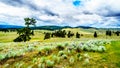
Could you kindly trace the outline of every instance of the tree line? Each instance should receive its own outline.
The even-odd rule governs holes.
[[[24,18],[25,23],[26,27],[19,29],[15,29],[17,30],[17,34],[20,35],[12,41],[16,42],[20,42],[24,41],[25,42],[30,40],[32,38],[30,37],[34,35],[34,31],[30,28],[30,24],[31,25],[35,26],[36,22],[37,21],[33,18]],[[51,33],[46,32],[48,33],[44,33],[45,35],[44,36],[44,40],[47,39],[51,38],[52,37],[57,37],[66,38],[66,37],[70,38],[74,36],[77,38],[81,38],[80,37],[84,35],[82,34],[81,34],[78,32],[75,33],[75,34],[71,31],[59,30],[57,30]],[[120,32],[120,31],[114,31],[116,32],[109,30],[106,31],[106,36],[112,36],[114,34],[118,36],[119,36]],[[16,31],[14,29],[8,30],[1,29],[0,31],[7,32],[12,31]],[[93,35],[96,39],[98,36],[97,32],[95,31]]]
[[[68,31],[68,32],[64,30],[58,30],[52,33],[47,33],[49,32],[45,33],[43,34],[45,34],[44,38],[45,39],[43,40],[48,39],[52,37],[57,37],[66,38],[66,37],[70,38],[74,36],[75,35],[76,35],[76,38],[80,38],[80,35],[77,31],[76,34],[72,33],[74,32]]]

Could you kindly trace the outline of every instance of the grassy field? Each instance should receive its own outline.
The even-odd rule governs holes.
[[[120,37],[118,36],[112,35],[111,37],[107,36],[105,36],[105,32],[104,30],[88,29],[72,29],[68,28],[66,29],[62,29],[67,31],[71,30],[74,33],[78,32],[81,34],[83,34],[84,35],[79,38],[81,39],[76,39],[75,36],[71,38],[56,38],[56,37],[45,40],[44,39],[44,32],[51,32],[53,31],[43,30],[35,30],[35,36],[32,36],[32,39],[28,42],[20,42],[18,43],[12,42],[18,35],[17,36],[16,32],[10,32],[8,33],[0,32],[0,68],[120,68]],[[94,30],[98,32],[98,37],[96,38],[93,37]],[[83,47],[78,48],[78,46],[82,46],[80,45],[84,46],[82,50],[81,48]],[[87,48],[90,46],[92,46],[91,48]],[[69,52],[69,48],[70,46],[70,50]],[[72,46],[72,50],[71,48]],[[78,56],[79,54],[79,58]],[[97,48],[94,48],[95,47]]]
[[[115,35],[114,35],[110,37],[111,36],[106,36],[105,34],[105,30],[101,30],[91,29],[84,29],[78,28],[74,29],[70,28],[67,28],[62,30],[70,31],[69,30],[73,32],[74,33],[79,32],[79,33],[84,35],[79,38],[81,39],[76,39],[75,36],[71,38],[66,38],[68,37],[64,38],[58,38],[54,37],[56,38],[51,38],[47,40],[44,40],[44,32],[52,32],[54,31],[42,30],[35,30],[35,36],[30,36],[32,37],[31,41],[35,41],[46,42],[52,42],[67,41],[81,40],[85,40],[98,39],[105,39],[116,40],[120,40],[120,37],[119,37]],[[9,33],[0,32],[0,42],[13,42],[13,40],[19,35],[15,32],[7,32]],[[95,30],[98,34],[98,37],[96,38],[93,37],[94,32]]]

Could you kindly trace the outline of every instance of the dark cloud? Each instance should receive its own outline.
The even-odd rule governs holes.
[[[8,5],[18,7],[27,7],[31,10],[39,10],[39,8],[34,4],[30,1],[26,0],[27,1],[23,0],[0,0],[0,2],[2,2]]]
[[[88,11],[83,11],[82,13],[87,15],[91,15],[94,14]]]
[[[19,7],[23,5],[24,3],[24,1],[22,0],[0,0],[0,2],[2,2],[8,5],[15,6],[19,6]]]
[[[0,0],[0,2],[2,2],[8,5],[18,7],[26,7],[31,10],[40,12],[43,11],[42,13],[45,14],[52,16],[58,16],[58,14],[51,11],[45,8],[39,6],[39,7],[35,4],[30,1],[26,0],[27,1],[21,0]]]
[[[43,9],[45,14],[49,15],[50,16],[59,16],[59,14],[53,12],[47,9]]]
[[[119,17],[120,15],[120,13],[115,13],[111,12],[105,17]]]

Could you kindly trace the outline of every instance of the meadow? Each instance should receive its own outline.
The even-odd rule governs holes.
[[[70,38],[61,38],[55,37],[48,39],[44,40],[44,32],[52,32],[54,31],[44,30],[35,30],[35,35],[30,37],[32,38],[30,41],[26,42],[13,42],[13,38],[14,39],[18,36],[16,32],[7,32],[9,33],[0,32],[0,68],[120,68],[120,36],[113,35],[111,36],[106,36],[105,34],[105,30],[92,29],[72,28],[66,28],[62,30],[70,31],[69,30],[73,32],[74,33],[78,32],[81,34],[83,34],[84,35],[79,37],[81,38],[75,38],[75,36],[74,36]],[[93,34],[95,30],[98,34],[98,37],[96,38],[95,39],[93,35]]]

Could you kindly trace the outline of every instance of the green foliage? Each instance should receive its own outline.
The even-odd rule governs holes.
[[[116,31],[115,33],[118,37],[120,33],[120,31]]]
[[[73,36],[74,36],[74,32],[73,34],[70,30],[67,35],[68,37],[69,38]]]
[[[45,57],[41,57],[40,61],[41,63],[45,63],[46,58]]]
[[[63,59],[67,59],[69,57],[65,54],[60,57]]]
[[[77,55],[77,57],[78,59],[81,55],[79,52]]]
[[[49,33],[45,33],[44,40],[47,39],[49,39],[51,34]]]
[[[12,62],[12,61],[9,61],[9,59],[11,60],[11,59],[14,59],[15,60],[15,62],[13,62],[13,64],[10,64],[9,66],[13,66],[13,67],[16,67],[17,66],[21,68],[27,68],[30,67],[30,68],[37,68],[38,67],[38,68],[54,68],[54,67],[59,67],[60,66],[60,68],[61,68],[61,66],[63,66],[64,65],[66,67],[67,64],[69,66],[69,63],[71,65],[72,68],[76,68],[77,66],[80,66],[80,67],[83,66],[81,64],[83,64],[86,65],[90,63],[90,65],[92,65],[93,66],[94,64],[92,64],[93,62],[96,62],[99,63],[99,62],[97,62],[97,61],[101,61],[102,54],[104,54],[104,55],[107,54],[107,56],[111,55],[111,54],[108,54],[106,52],[105,53],[100,53],[100,52],[104,52],[104,50],[106,50],[105,46],[106,46],[106,43],[109,43],[105,41],[101,41],[101,40],[100,41],[97,40],[97,41],[96,40],[84,41],[84,42],[80,41],[80,42],[74,42],[73,44],[72,42],[69,42],[69,44],[71,44],[71,45],[68,45],[68,42],[67,45],[65,45],[66,42],[63,43],[63,42],[62,43],[59,43],[60,45],[57,46],[60,46],[61,49],[61,46],[64,47],[64,50],[62,50],[60,49],[61,51],[59,51],[53,48],[56,48],[56,46],[58,43],[41,43],[41,42],[35,42],[33,43],[33,42],[21,42],[21,44],[20,43],[18,44],[18,43],[11,43],[9,44],[10,47],[9,48],[3,48],[3,51],[2,52],[4,52],[4,49],[9,49],[9,50],[5,50],[6,51],[5,54],[4,53],[2,55],[5,55],[5,58],[3,58],[3,59],[7,58],[9,62]],[[50,52],[50,54],[47,55],[37,55],[39,51],[43,52],[42,51],[46,53]],[[25,55],[24,56],[22,56],[22,58],[19,59],[19,58],[13,58],[19,55],[19,54],[22,55],[23,53],[25,53]],[[95,51],[97,51],[94,53],[94,52],[91,52],[92,50],[94,50],[93,47],[95,47]],[[81,50],[81,52],[76,51],[77,48]],[[13,47],[14,44],[18,45],[18,46]],[[115,50],[119,50],[119,48],[118,47],[120,47],[119,46],[115,48],[118,48],[118,49]],[[69,50],[70,51],[70,54],[67,54]],[[6,57],[6,55],[10,55],[8,56],[9,58]],[[84,48],[86,49],[86,51],[84,51]],[[88,53],[85,52],[90,51]],[[23,61],[24,63],[20,62]],[[6,47],[9,47],[6,45]],[[52,50],[52,53],[51,53],[51,50]],[[95,57],[95,60],[94,60],[94,57]],[[93,61],[90,61],[92,59]],[[26,67],[24,67],[24,64]],[[5,47],[5,45],[3,45]],[[10,50],[9,48],[11,48]],[[109,52],[108,50],[107,52]],[[26,54],[25,52],[27,52]],[[100,60],[98,60],[99,58]],[[69,68],[68,66],[67,68]],[[37,46],[34,46],[37,45]],[[116,51],[119,52],[119,51]],[[1,52],[0,55],[1,55]],[[22,44],[24,44],[22,45]],[[24,45],[26,45],[24,46]],[[39,45],[41,45],[39,46]],[[44,45],[46,45],[44,46]],[[82,48],[83,47],[83,49]],[[89,49],[87,50],[87,49]],[[100,52],[99,51],[100,50]],[[31,52],[31,51],[33,51]],[[90,54],[88,55],[88,54]],[[91,55],[89,56],[89,55]],[[1,56],[0,57],[1,58]],[[96,60],[97,59],[97,61]],[[21,60],[19,61],[19,60]],[[28,62],[26,63],[26,62]],[[29,66],[27,67],[27,66]],[[90,66],[90,67],[92,67]],[[118,43],[117,43],[118,44]],[[52,44],[52,45],[51,44]],[[107,44],[108,45],[108,44]],[[50,45],[51,45],[51,46]],[[1,46],[0,46],[1,47]],[[72,52],[73,51],[73,52]],[[118,53],[119,54],[119,53]],[[57,55],[58,54],[58,55]],[[1,60],[2,61],[2,60]],[[109,60],[108,60],[109,61]],[[91,62],[92,62],[92,63]],[[111,62],[112,63],[112,62]]]
[[[56,48],[59,50],[64,50],[64,46],[63,46],[59,44],[59,46],[58,44]]]
[[[80,35],[77,31],[76,36],[76,38],[80,38]]]
[[[97,36],[97,32],[94,32],[94,36],[96,39]]]
[[[52,33],[52,37],[55,36],[56,37],[60,37],[65,38],[66,32],[65,30],[60,30],[56,31]]]
[[[54,64],[54,62],[50,60],[47,60],[46,62],[47,68],[53,68]]]
[[[59,51],[58,54],[58,56],[61,56],[65,54],[64,51]]]
[[[0,54],[0,60],[2,60],[6,58],[6,55],[4,54]]]
[[[85,65],[89,64],[89,58],[87,58],[85,59],[83,64]]]
[[[111,36],[112,34],[113,33],[109,30],[106,31],[106,36]]]
[[[84,56],[85,58],[89,58],[89,57],[88,53],[85,53]]]
[[[29,29],[29,25],[34,25],[35,27],[36,20],[33,18],[24,18],[25,24],[25,26],[26,24]]]
[[[52,60],[56,63],[60,63],[60,57],[56,56],[57,55],[52,55]]]
[[[32,38],[29,36],[34,35],[34,31],[31,30],[29,26],[32,25],[34,25],[35,27],[36,20],[32,18],[26,18],[24,19],[25,21],[25,25],[27,25],[27,26],[21,29],[19,29],[17,30],[17,34],[19,34],[19,36],[15,39],[12,41],[16,42],[20,42],[24,41],[25,42],[30,40]]]
[[[98,48],[98,52],[105,52],[106,50],[107,49],[103,46],[99,46]]]
[[[72,57],[71,56],[69,60],[70,64],[72,64],[76,61],[75,60],[73,56]]]
[[[45,63],[40,63],[39,65],[38,63],[38,68],[46,68],[45,65]]]

